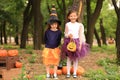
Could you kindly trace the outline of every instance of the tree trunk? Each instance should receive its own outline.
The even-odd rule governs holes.
[[[100,13],[102,6],[104,0],[97,0],[96,6],[95,10],[93,14],[91,14],[91,9],[90,4],[91,0],[86,0],[87,4],[87,31],[86,42],[91,45],[89,46],[92,47],[93,39],[94,30],[95,24],[100,14]]]
[[[60,9],[60,11],[62,11],[61,13],[62,13],[63,16],[63,31],[64,31],[64,27],[66,22],[66,4],[65,3],[66,3],[65,0],[62,0],[62,6],[61,6],[61,4],[59,3],[60,0],[55,1],[57,2],[57,4]],[[63,7],[62,7],[63,6]]]
[[[96,28],[94,28],[94,33],[97,40],[98,46],[101,47],[101,41],[97,32]]]
[[[34,48],[35,50],[39,50],[41,48],[42,38],[42,34],[41,36],[42,32],[42,27],[41,29],[42,25],[41,26],[42,22],[42,18],[43,19],[41,15],[42,15],[40,11],[40,6],[41,0],[34,0],[33,3],[34,16],[33,14],[34,18],[34,34],[33,38],[34,44]],[[40,20],[40,18],[41,18],[41,19]]]
[[[18,32],[18,26],[16,26],[16,32],[15,41],[16,45],[19,45],[19,41]]]
[[[4,26],[1,26],[0,29],[0,43],[3,44],[3,41],[2,36],[3,38],[2,27]]]
[[[118,63],[120,66],[120,22],[119,24],[120,20],[120,16],[119,16],[117,24],[116,37],[116,42],[117,54]],[[119,13],[120,15],[120,10]]]
[[[117,24],[116,33],[116,42],[117,54],[117,61],[120,66],[120,8],[117,7],[117,5],[116,0],[112,0],[113,6],[114,4],[115,11],[117,15],[118,20]]]
[[[33,8],[31,6],[32,0],[29,0],[29,1],[25,10],[23,14],[23,27],[22,31],[21,40],[20,48],[26,48],[26,42],[28,33],[28,29],[29,23],[31,20],[32,16],[32,12],[33,12],[31,8]]]
[[[66,14],[66,9],[65,0],[62,0],[63,4],[63,17],[64,21],[63,19],[63,23],[65,26],[65,22]]]
[[[106,37],[105,30],[103,26],[103,19],[100,19],[100,24],[101,36],[102,41],[104,45],[107,45],[106,41]]]
[[[78,12],[78,21],[81,22],[82,22],[83,18],[83,14],[84,10],[83,12],[84,8],[84,4],[85,2],[84,1],[86,0],[74,0],[73,5],[74,6],[75,6]]]
[[[4,43],[7,44],[7,40],[6,29],[6,21],[3,21],[3,31]]]
[[[78,10],[79,14],[78,12],[79,17],[79,21],[82,22],[84,18],[83,19],[84,14],[84,10],[85,0],[81,0],[80,2],[79,11]]]

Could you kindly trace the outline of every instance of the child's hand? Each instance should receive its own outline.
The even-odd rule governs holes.
[[[68,36],[71,40],[73,36],[74,35],[70,34]]]

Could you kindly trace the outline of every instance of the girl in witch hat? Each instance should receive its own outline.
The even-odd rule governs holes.
[[[51,78],[50,71],[51,66],[53,66],[54,73],[53,76],[54,79],[58,79],[57,74],[57,67],[59,63],[60,59],[60,55],[61,51],[59,47],[61,40],[62,33],[59,26],[61,23],[57,16],[56,10],[54,5],[53,4],[51,12],[50,17],[47,22],[48,27],[44,34],[45,47],[42,54],[43,58],[43,63],[44,63],[46,67],[46,71],[47,75],[46,73],[46,78]]]

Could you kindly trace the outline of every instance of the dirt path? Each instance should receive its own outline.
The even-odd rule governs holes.
[[[109,59],[115,58],[115,55],[112,54],[110,55],[103,53],[97,53],[93,54],[94,53],[90,54],[85,57],[79,61],[79,66],[82,66],[85,70],[86,73],[89,69],[95,69],[93,70],[102,69],[102,67],[97,65],[96,62],[101,59],[106,58],[111,58]],[[30,54],[22,54],[21,56],[22,60],[26,67],[26,69],[29,73],[30,71],[30,76],[36,75],[40,75],[45,74],[45,67],[42,62],[41,51],[38,51],[36,52],[37,54],[36,62],[31,64],[28,62],[28,58],[32,55]],[[57,80],[73,80],[75,79],[71,77],[70,79],[66,79],[65,76],[66,75],[59,75],[58,77],[60,78]],[[84,77],[80,76],[76,79],[74,80],[89,80]]]

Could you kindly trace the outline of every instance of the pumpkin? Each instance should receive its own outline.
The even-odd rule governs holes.
[[[77,74],[78,75],[82,75],[85,71],[83,67],[79,66],[78,65]],[[70,71],[71,73],[72,75],[74,71],[73,67],[72,66]]]
[[[70,73],[73,74],[74,70],[73,66],[72,68],[71,66]]]
[[[21,68],[22,67],[22,63],[18,61],[16,61],[15,64],[16,68]]]
[[[54,70],[52,69],[50,69],[49,72],[51,75],[54,74]]]
[[[82,75],[85,71],[83,67],[79,66],[78,65],[77,74],[78,75]]]
[[[8,56],[17,56],[18,54],[18,50],[8,50]]]
[[[62,75],[62,70],[58,69],[57,71],[57,75]]]
[[[75,52],[76,50],[76,43],[72,40],[71,39],[67,46],[67,50],[71,52]]]
[[[54,69],[50,69],[49,71],[52,76],[54,73]],[[57,70],[57,74],[60,75],[62,74],[62,70]]]
[[[7,50],[0,50],[0,57],[4,57],[7,56]]]
[[[62,68],[62,72],[63,74],[67,74],[67,66],[63,66]]]

